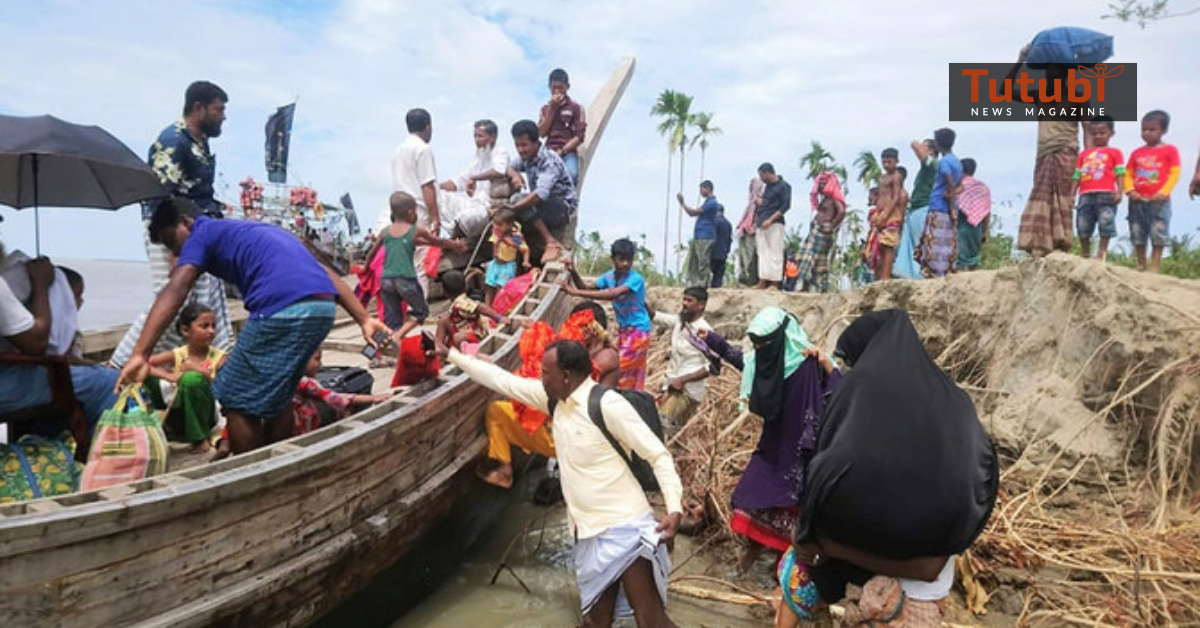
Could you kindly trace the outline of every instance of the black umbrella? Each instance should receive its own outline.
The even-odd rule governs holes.
[[[100,127],[72,124],[50,116],[22,117],[0,115],[0,203],[19,209],[35,207],[36,253],[40,256],[40,217],[37,213],[39,205],[115,209],[137,202],[166,195],[154,171],[124,144]]]

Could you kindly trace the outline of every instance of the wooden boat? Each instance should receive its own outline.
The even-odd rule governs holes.
[[[0,615],[4,626],[73,627],[308,626],[363,588],[382,571],[413,552],[462,503],[459,497],[480,483],[474,478],[473,462],[487,450],[481,415],[494,395],[450,367],[438,379],[326,428],[216,463],[103,490],[0,506]],[[569,299],[556,283],[562,267],[549,265],[518,311],[556,326],[566,318]],[[623,61],[588,113],[600,122],[584,155],[586,163],[633,70],[633,59]],[[481,349],[500,365],[511,369],[517,365],[520,327],[510,325],[488,338]]]

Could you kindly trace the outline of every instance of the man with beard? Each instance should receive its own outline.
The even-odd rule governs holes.
[[[489,225],[492,190],[494,185],[508,186],[506,174],[509,157],[507,151],[502,146],[497,146],[498,128],[495,122],[489,119],[482,119],[475,122],[473,136],[476,151],[473,159],[466,171],[456,178],[443,181],[440,185],[441,194],[438,203],[441,210],[443,222],[452,235],[456,226],[466,237],[477,238]]]
[[[708,291],[699,285],[685,288],[681,309],[677,315],[660,312],[654,313],[654,324],[671,329],[671,346],[663,392],[657,397],[665,431],[671,434],[684,427],[705,397],[705,380],[710,374],[711,354],[702,336],[713,329],[703,318],[708,298]]]
[[[148,161],[169,196],[188,198],[197,215],[222,218],[226,207],[214,198],[215,157],[210,149],[209,140],[220,136],[228,97],[223,89],[209,81],[195,81],[186,90],[183,117],[164,129],[150,149]],[[203,274],[194,282],[186,303],[198,302],[212,309],[216,316],[217,332],[213,345],[225,351],[231,350],[233,335],[227,312],[223,282],[211,275]],[[150,242],[148,223],[163,200],[156,200],[143,203],[143,238],[150,264],[153,294],[157,294],[167,282],[173,261],[167,247]],[[148,311],[148,307],[130,328],[111,358],[113,365],[122,366],[130,356],[144,325]],[[154,349],[155,354],[186,344],[176,330],[177,325],[171,324]]]

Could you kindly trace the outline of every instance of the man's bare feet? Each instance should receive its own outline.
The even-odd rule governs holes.
[[[513,483],[513,472],[511,464],[505,463],[501,463],[496,466],[489,467],[487,464],[480,464],[476,469],[476,475],[485,482],[492,485],[505,489],[510,489]]]
[[[545,246],[542,258],[542,264],[557,261],[563,250],[562,245],[556,241],[549,241]]]

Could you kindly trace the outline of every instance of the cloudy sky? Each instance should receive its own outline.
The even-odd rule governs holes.
[[[389,165],[393,148],[404,138],[403,112],[418,105],[431,110],[439,175],[457,174],[470,159],[472,120],[493,117],[503,129],[519,118],[532,117],[547,97],[546,74],[557,65],[571,72],[573,97],[587,104],[623,57],[636,57],[637,70],[592,164],[581,206],[580,227],[612,237],[645,234],[656,253],[662,247],[667,148],[648,113],[658,93],[669,87],[695,96],[694,110],[711,111],[724,133],[707,150],[706,174],[735,219],[744,206],[746,182],[761,161],[772,161],[798,191],[790,225],[808,223],[807,185],[796,164],[813,139],[822,142],[848,169],[858,152],[899,146],[903,165],[915,166],[907,143],[947,124],[948,62],[1008,62],[1040,29],[1062,25],[1084,26],[1116,35],[1114,62],[1139,63],[1138,109],[1164,108],[1175,116],[1167,140],[1179,146],[1189,179],[1200,144],[1200,86],[1192,75],[1200,55],[1200,16],[1166,20],[1141,28],[1104,19],[1106,0],[986,0],[958,5],[924,1],[808,3],[628,0],[597,2],[461,0],[430,2],[371,0],[311,0],[290,2],[79,0],[0,3],[0,39],[6,47],[0,66],[0,114],[52,114],[71,121],[102,125],[141,155],[161,129],[179,116],[184,88],[194,79],[212,79],[231,96],[223,135],[212,143],[219,163],[218,195],[236,204],[237,182],[249,174],[263,180],[263,123],[275,107],[299,97],[291,154],[291,181],[314,185],[330,201],[348,190],[368,221],[382,208],[390,189]],[[954,123],[959,135],[956,154],[977,158],[980,178],[991,184],[1005,231],[1013,232],[1032,178],[1036,131],[1034,123]],[[50,208],[42,212],[43,252],[69,258],[144,259],[136,207],[114,213]],[[33,250],[33,213],[4,207],[0,235],[9,247]],[[1195,232],[1200,223],[1200,204],[1176,189],[1173,232]],[[1115,144],[1127,152],[1141,144],[1135,123],[1118,124]],[[700,178],[698,149],[686,155],[685,189],[690,199]],[[850,206],[862,208],[866,194],[855,184]],[[1197,2],[1171,1],[1182,10]],[[677,229],[672,204],[670,237]]]

